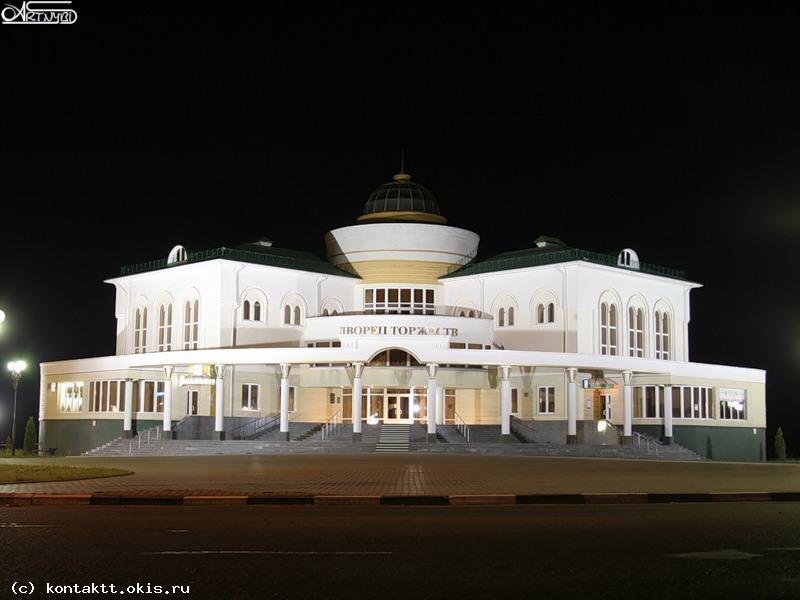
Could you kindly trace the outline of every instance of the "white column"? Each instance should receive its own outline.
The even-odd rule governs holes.
[[[361,441],[362,437],[362,379],[364,363],[353,363],[353,378],[352,393],[351,412],[352,410],[353,441]]]
[[[436,420],[437,424],[444,425],[445,423],[444,398],[444,388],[440,386],[437,386],[436,391]]]
[[[630,444],[632,433],[632,409],[633,393],[631,384],[632,378],[632,371],[622,371],[624,387],[623,388],[623,435],[621,439],[621,444]]]
[[[224,403],[224,384],[223,377],[225,365],[215,365],[215,432],[214,439],[224,440],[224,419],[223,415]]]
[[[427,366],[428,371],[427,392],[426,406],[427,424],[427,441],[431,443],[436,441],[436,411],[437,373],[438,365],[434,363],[428,363]]]
[[[164,439],[173,439],[173,434],[171,425],[172,415],[172,379],[173,367],[169,366],[164,367],[166,379],[164,383],[163,423]]]
[[[291,368],[291,364],[282,363],[280,366],[281,373],[280,390],[280,432],[286,440],[290,440],[288,412],[289,414],[289,377]]]
[[[568,421],[567,444],[577,444],[577,379],[578,368],[568,368],[566,370],[568,381],[567,413]]]
[[[672,385],[666,385],[663,387],[664,399],[664,431],[665,443],[670,446],[673,442],[673,424],[672,401]]]
[[[134,401],[133,394],[133,379],[125,379],[125,406],[123,426],[123,433],[124,437],[128,438],[132,437],[132,427],[133,405]]]
[[[501,436],[504,441],[510,441],[511,434],[510,429],[511,403],[510,366],[504,365],[499,367],[499,374],[501,378],[500,385],[501,430]]]

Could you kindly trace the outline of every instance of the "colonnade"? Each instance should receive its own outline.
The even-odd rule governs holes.
[[[426,389],[427,407],[427,438],[429,442],[435,441],[437,424],[445,424],[444,388],[438,384],[438,364],[429,362],[426,366],[428,376]],[[510,376],[512,365],[498,365],[498,379],[502,440],[511,440],[511,422],[512,400]],[[567,400],[566,404],[567,424],[566,443],[577,444],[578,386],[578,368],[570,367],[565,370],[567,385]],[[362,381],[365,365],[362,361],[350,364],[352,379],[352,441],[362,441]],[[224,378],[226,365],[216,364],[213,369],[215,389],[214,439],[221,440],[225,439],[224,418]],[[623,385],[623,432],[620,440],[622,444],[631,444],[632,434],[633,402],[632,371],[622,371]],[[289,440],[289,381],[292,365],[288,363],[280,363],[280,434],[284,439]],[[163,401],[163,430],[166,437],[173,437],[171,417],[172,411],[172,366],[164,366],[165,375]],[[123,422],[123,436],[132,437],[133,409],[133,378],[125,379],[125,406]],[[673,437],[672,406],[665,406],[663,417],[666,443],[672,443]]]

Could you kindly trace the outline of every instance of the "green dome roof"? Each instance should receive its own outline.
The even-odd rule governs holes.
[[[372,192],[367,201],[359,221],[375,221],[379,220],[445,222],[447,221],[441,216],[438,204],[432,193],[425,187],[411,180],[411,176],[403,172],[394,176],[392,181],[382,185]]]

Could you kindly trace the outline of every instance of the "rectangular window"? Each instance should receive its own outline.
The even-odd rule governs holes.
[[[519,411],[518,410],[518,388],[511,388],[511,415],[517,415]]]
[[[719,388],[719,419],[726,420],[746,420],[746,406],[747,402],[746,397],[746,390],[742,389]]]
[[[164,413],[165,389],[165,381],[157,381],[155,385],[155,408],[156,412]]]
[[[555,386],[543,386],[537,388],[538,404],[538,414],[555,414]]]
[[[429,288],[420,288],[404,287],[402,288],[373,288],[364,290],[364,311],[372,314],[435,314],[434,299],[434,290]]]
[[[83,382],[61,382],[58,384],[59,390],[59,408],[60,412],[68,413],[75,412],[82,412],[83,408]]]
[[[291,386],[289,387],[288,410],[290,412],[294,412],[296,409],[295,403],[296,395],[296,386]]]
[[[255,411],[259,409],[258,403],[259,393],[259,384],[242,384],[241,407],[244,410],[250,410]]]
[[[334,393],[329,393],[329,404],[336,404],[336,394]]]

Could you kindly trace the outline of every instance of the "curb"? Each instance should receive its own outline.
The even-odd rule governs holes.
[[[575,494],[517,494],[431,495],[349,496],[345,495],[231,495],[181,495],[154,493],[132,493],[128,495],[84,494],[16,493],[0,494],[0,506],[109,505],[210,506],[277,505],[305,505],[328,506],[361,505],[410,506],[486,506],[576,504],[590,505],[649,504],[729,502],[800,502],[800,492],[726,492],[722,493],[597,493]]]

